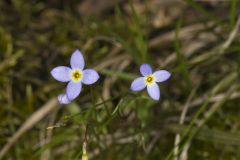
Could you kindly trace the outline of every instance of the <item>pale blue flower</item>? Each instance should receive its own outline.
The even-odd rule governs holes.
[[[158,85],[157,82],[163,82],[170,78],[171,74],[167,71],[165,70],[161,70],[155,71],[153,74],[151,66],[147,64],[142,64],[140,67],[140,71],[142,75],[142,77],[139,77],[134,80],[131,85],[131,90],[134,91],[138,91],[142,90],[146,87],[147,87],[147,91],[150,97],[155,100],[159,100],[160,98],[160,90]]]
[[[58,96],[58,100],[60,104],[69,104],[71,102],[68,98],[66,94],[59,94]]]
[[[67,104],[69,103],[77,97],[80,93],[82,88],[82,84],[89,85],[94,83],[99,79],[99,75],[98,74],[95,70],[91,69],[84,69],[85,64],[84,59],[82,54],[79,50],[75,50],[71,57],[70,62],[71,68],[69,67],[63,66],[59,66],[55,68],[51,71],[51,75],[57,80],[61,82],[68,82],[66,89],[66,94],[60,94],[58,97],[59,102],[63,104]]]

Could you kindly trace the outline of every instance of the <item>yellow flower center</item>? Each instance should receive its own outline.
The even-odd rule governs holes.
[[[153,75],[147,75],[145,79],[145,83],[148,85],[153,83],[155,79]]]
[[[79,70],[73,70],[71,74],[72,80],[77,81],[81,80],[83,75],[81,71]]]

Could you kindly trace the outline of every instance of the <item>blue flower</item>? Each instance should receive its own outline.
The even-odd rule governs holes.
[[[147,88],[147,90],[150,97],[155,100],[159,100],[160,98],[160,90],[158,84],[155,82],[163,82],[170,78],[171,74],[168,71],[164,70],[159,70],[152,73],[152,69],[150,65],[146,64],[142,64],[140,67],[140,71],[143,77],[136,78],[132,83],[131,86],[131,90],[134,91],[138,91],[143,90],[146,86]]]
[[[71,57],[70,62],[71,68],[69,67],[63,66],[59,66],[55,68],[51,71],[51,76],[52,74],[53,78],[61,82],[68,82],[66,89],[66,94],[60,94],[58,97],[59,102],[62,104],[67,104],[69,103],[77,97],[80,93],[82,88],[82,84],[89,85],[94,83],[99,79],[99,75],[98,74],[95,70],[91,69],[84,69],[85,64],[84,59],[82,54],[79,50],[75,50]]]

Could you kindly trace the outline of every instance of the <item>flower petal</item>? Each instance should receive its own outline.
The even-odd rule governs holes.
[[[62,94],[58,95],[58,100],[60,104],[69,104],[71,101],[68,99],[66,94]]]
[[[152,84],[147,86],[147,90],[150,97],[155,100],[159,100],[160,98],[160,90],[158,85],[156,84],[158,83],[154,83]]]
[[[70,81],[67,86],[66,90],[67,98],[71,101],[77,97],[80,93],[82,88],[82,86],[81,82],[78,82]]]
[[[152,74],[152,69],[150,65],[148,64],[142,64],[140,67],[140,71],[143,76],[145,76],[151,74]]]
[[[76,50],[75,50],[71,57],[70,62],[72,69],[79,69],[83,70],[83,69],[85,65],[85,62],[82,54],[78,49]]]
[[[70,76],[71,69],[69,67],[61,66],[57,66],[59,67],[54,67],[56,68],[52,69],[51,74],[53,77],[55,79],[62,82],[66,82],[70,81],[71,77]]]
[[[131,89],[133,91],[138,91],[143,90],[146,86],[146,84],[144,80],[144,77],[141,77],[137,78],[132,82],[130,90]]]
[[[160,70],[155,72],[154,71],[153,75],[155,78],[156,83],[157,82],[161,82],[165,81],[170,78],[171,75],[172,74],[165,70]]]
[[[83,71],[83,76],[82,83],[83,83],[87,85],[95,83],[99,78],[99,76],[97,72],[95,70],[91,69],[87,69]]]

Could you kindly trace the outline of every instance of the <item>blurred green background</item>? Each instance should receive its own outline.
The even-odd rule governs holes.
[[[83,142],[87,139],[87,149],[89,159],[108,160],[163,160],[167,159],[180,160],[240,160],[240,87],[239,81],[240,65],[240,33],[239,29],[240,21],[239,0],[205,0],[201,1],[183,0],[50,0],[0,0],[0,159],[13,160],[73,160],[81,159]],[[64,92],[65,84],[55,81],[50,74],[51,69],[60,65],[68,66],[71,54],[77,48],[83,52],[87,66],[95,69],[100,73],[101,79],[92,86],[85,86],[80,95],[76,100],[68,105],[59,105],[56,99],[57,95]],[[134,93],[129,91],[130,84],[135,77],[140,75],[139,66],[143,63],[148,63],[155,69],[165,69],[172,73],[170,80],[160,84],[161,92],[161,101],[154,101],[150,99],[145,91]]]

